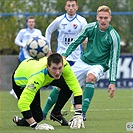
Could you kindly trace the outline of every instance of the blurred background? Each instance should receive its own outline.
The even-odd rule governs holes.
[[[47,27],[56,17],[64,13],[65,0],[5,0],[0,0],[0,57],[2,58],[3,55],[14,55],[18,55],[19,51],[19,47],[14,44],[14,40],[19,30],[26,27],[26,18],[29,16],[35,16],[36,18],[36,28],[40,29],[44,35]],[[98,7],[102,5],[106,5],[110,7],[112,11],[112,19],[111,24],[117,31],[120,35],[121,39],[121,57],[119,63],[119,67],[118,78],[117,87],[120,88],[133,88],[133,0],[78,0],[79,9],[77,13],[85,17],[88,23],[96,20],[96,11]],[[57,35],[56,31],[52,36],[52,50],[55,51],[56,47],[56,33]],[[105,81],[105,78],[107,81],[108,77],[108,73],[104,78],[104,81],[100,82],[97,85],[102,88],[106,87],[108,83],[108,82]],[[2,69],[1,72],[3,71]],[[4,57],[5,60],[5,56]]]
[[[42,31],[44,36],[47,27],[55,18],[56,17],[64,13],[65,12],[64,8],[65,2],[65,0],[5,0],[0,0],[0,54],[18,54],[19,50],[19,47],[14,44],[14,40],[19,30],[26,27],[26,19],[29,15],[36,16],[36,28],[38,28]],[[133,0],[79,0],[78,2],[79,8],[78,13],[85,17],[88,23],[89,22],[95,21],[97,7],[104,4],[109,6],[112,10],[112,18],[113,16],[111,23],[121,36],[121,53],[133,53]],[[52,39],[53,39],[52,43],[52,47],[53,51],[55,51],[56,41],[56,33],[54,33]]]

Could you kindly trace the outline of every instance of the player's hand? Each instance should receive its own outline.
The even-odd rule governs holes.
[[[36,125],[35,130],[54,130],[54,127],[45,123],[41,124],[37,124],[37,127]]]
[[[82,113],[81,109],[77,109],[79,110],[75,110],[75,115],[70,119],[68,123],[71,129],[74,129],[85,128],[83,119],[82,114]]]
[[[114,95],[115,89],[115,85],[114,84],[110,84],[108,87],[108,91],[110,94],[111,99]]]

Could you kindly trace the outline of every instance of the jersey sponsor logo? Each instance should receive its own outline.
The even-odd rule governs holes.
[[[65,38],[65,45],[69,45],[69,43],[73,41],[73,38]]]
[[[66,24],[62,24],[62,28],[65,29],[65,27],[68,25]]]

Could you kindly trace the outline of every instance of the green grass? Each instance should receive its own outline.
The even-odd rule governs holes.
[[[49,132],[56,133],[75,133],[75,131],[78,133],[123,133],[127,132],[125,126],[126,128],[126,123],[129,122],[133,121],[132,117],[133,112],[132,103],[133,97],[132,93],[133,90],[129,89],[119,89],[115,91],[115,95],[114,98],[109,98],[109,95],[107,91],[108,90],[96,89],[95,92],[89,111],[87,113],[87,121],[85,121],[85,129],[73,130],[68,127],[63,127],[61,126],[56,122],[49,120],[49,113],[47,118],[44,122],[52,125],[56,128],[55,129],[54,131],[35,131],[28,127],[18,127],[12,122],[12,118],[16,115],[22,116],[17,107],[17,101],[14,97],[10,95],[8,91],[0,91],[0,133],[15,133],[13,132],[22,133],[31,133],[35,132],[40,133],[45,132],[45,133]],[[45,102],[50,91],[48,90],[42,90],[41,93],[41,103],[43,106]],[[68,120],[73,116],[73,112],[70,112],[70,100],[63,109],[64,110],[68,111],[68,115],[64,117]]]

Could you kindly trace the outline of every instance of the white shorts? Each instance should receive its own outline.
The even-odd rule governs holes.
[[[77,78],[82,88],[83,87],[84,88],[85,87],[86,77],[89,73],[93,73],[91,74],[95,75],[97,82],[104,74],[104,68],[100,65],[89,65],[81,60],[82,59],[78,59],[72,67],[71,67]]]

